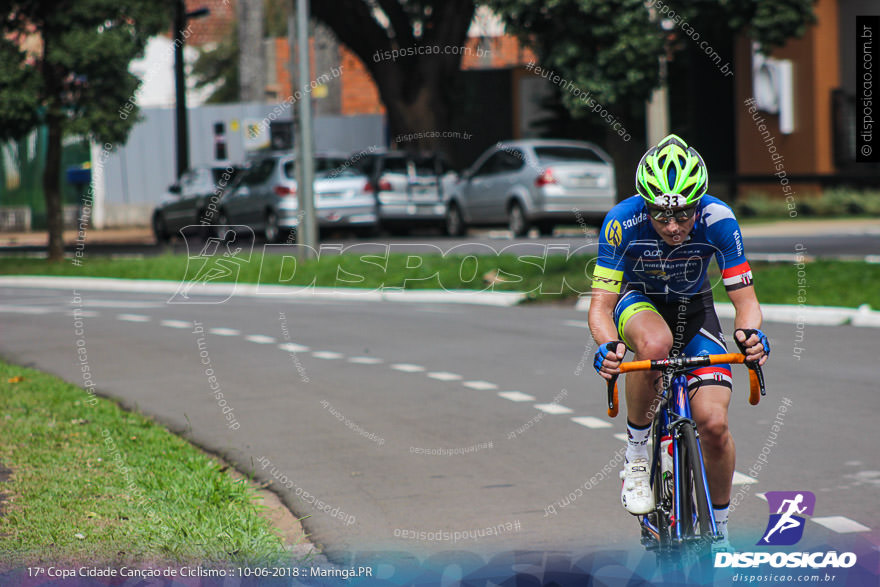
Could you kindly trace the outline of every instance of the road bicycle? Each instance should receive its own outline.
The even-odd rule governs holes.
[[[755,406],[766,393],[762,371],[755,361],[746,363],[744,354],[730,353],[714,355],[669,357],[665,359],[625,362],[620,365],[621,373],[650,370],[662,371],[662,386],[658,396],[659,402],[654,412],[651,435],[653,443],[650,476],[654,499],[654,510],[640,517],[641,542],[648,551],[655,551],[660,568],[679,568],[684,564],[706,558],[701,555],[710,550],[712,544],[722,539],[715,522],[696,424],[692,417],[686,374],[690,369],[719,364],[744,364],[749,368],[750,390],[749,403]],[[608,382],[608,415],[613,418],[618,414],[618,392],[616,376]]]

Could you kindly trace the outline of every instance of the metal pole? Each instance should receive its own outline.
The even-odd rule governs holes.
[[[175,76],[176,134],[177,166],[177,179],[189,169],[188,129],[184,71],[184,57],[183,53],[184,43],[183,33],[186,26],[185,0],[174,0],[174,43],[175,53],[174,72]]]
[[[299,86],[300,96],[296,101],[299,117],[299,124],[296,130],[298,137],[298,165],[301,170],[302,181],[298,185],[298,193],[303,214],[298,231],[298,243],[307,245],[312,250],[317,250],[317,238],[313,192],[314,172],[311,94],[305,91],[310,88],[310,62],[308,25],[309,21],[308,0],[297,0],[297,38]]]

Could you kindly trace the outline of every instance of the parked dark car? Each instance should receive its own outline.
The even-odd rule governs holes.
[[[355,155],[352,159],[358,158],[356,165],[369,179],[369,187],[376,196],[380,226],[393,234],[404,235],[414,228],[427,226],[441,228],[445,225],[446,195],[458,177],[443,156],[435,153],[412,154],[394,151],[380,151],[372,153]]]
[[[543,234],[551,234],[557,224],[585,224],[600,226],[606,213],[616,204],[615,170],[612,159],[596,145],[585,141],[537,140],[501,141],[483,153],[470,168],[463,172],[447,202],[446,229],[449,234],[462,235],[468,226],[506,225],[515,237],[525,235],[533,225]]]
[[[193,231],[200,231],[205,224],[216,224],[214,217],[219,209],[218,205],[224,193],[231,186],[241,170],[239,165],[227,166],[198,166],[184,173],[177,182],[169,186],[168,191],[154,211],[152,217],[152,226],[157,242],[167,242],[171,237],[179,234],[184,227],[191,226]]]

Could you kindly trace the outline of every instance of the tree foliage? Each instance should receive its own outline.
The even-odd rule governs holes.
[[[658,57],[682,49],[685,31],[680,25],[685,22],[696,32],[722,29],[729,36],[743,31],[767,49],[783,45],[789,38],[801,36],[809,24],[815,21],[811,0],[783,0],[772,2],[760,0],[692,0],[676,2],[635,0],[483,0],[503,19],[509,32],[516,35],[536,52],[541,66],[550,69],[596,96],[598,100],[630,114],[642,107],[660,81]],[[575,117],[587,111],[582,101],[564,93],[563,100]]]
[[[171,21],[171,2],[147,3],[136,0],[0,0],[0,14],[3,14],[0,49],[0,139],[18,139],[42,122],[48,129],[48,146],[43,185],[46,199],[49,230],[49,259],[58,260],[63,254],[60,180],[61,138],[66,133],[87,135],[101,142],[123,143],[137,118],[134,96],[140,80],[128,71],[129,62],[142,54],[149,38],[167,29]]]

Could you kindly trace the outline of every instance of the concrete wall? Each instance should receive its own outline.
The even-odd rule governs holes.
[[[100,157],[100,144],[93,151],[93,168],[103,158],[102,173],[95,173],[95,198],[103,203],[96,202],[94,220],[95,226],[148,225],[150,218],[149,210],[163,198],[169,185],[176,180],[175,118],[173,109],[154,108],[141,110],[141,120],[133,129],[126,144]],[[283,103],[277,104],[250,103],[246,104],[207,105],[189,110],[190,166],[238,163],[245,161],[247,123],[264,125],[261,132],[268,136],[268,115],[274,111],[278,120],[289,119],[293,116],[292,107]],[[352,152],[375,145],[385,145],[385,124],[383,115],[364,115],[360,116],[316,116],[314,124],[315,149]],[[218,122],[224,122],[228,159],[221,161],[214,158],[215,150],[214,125]]]

